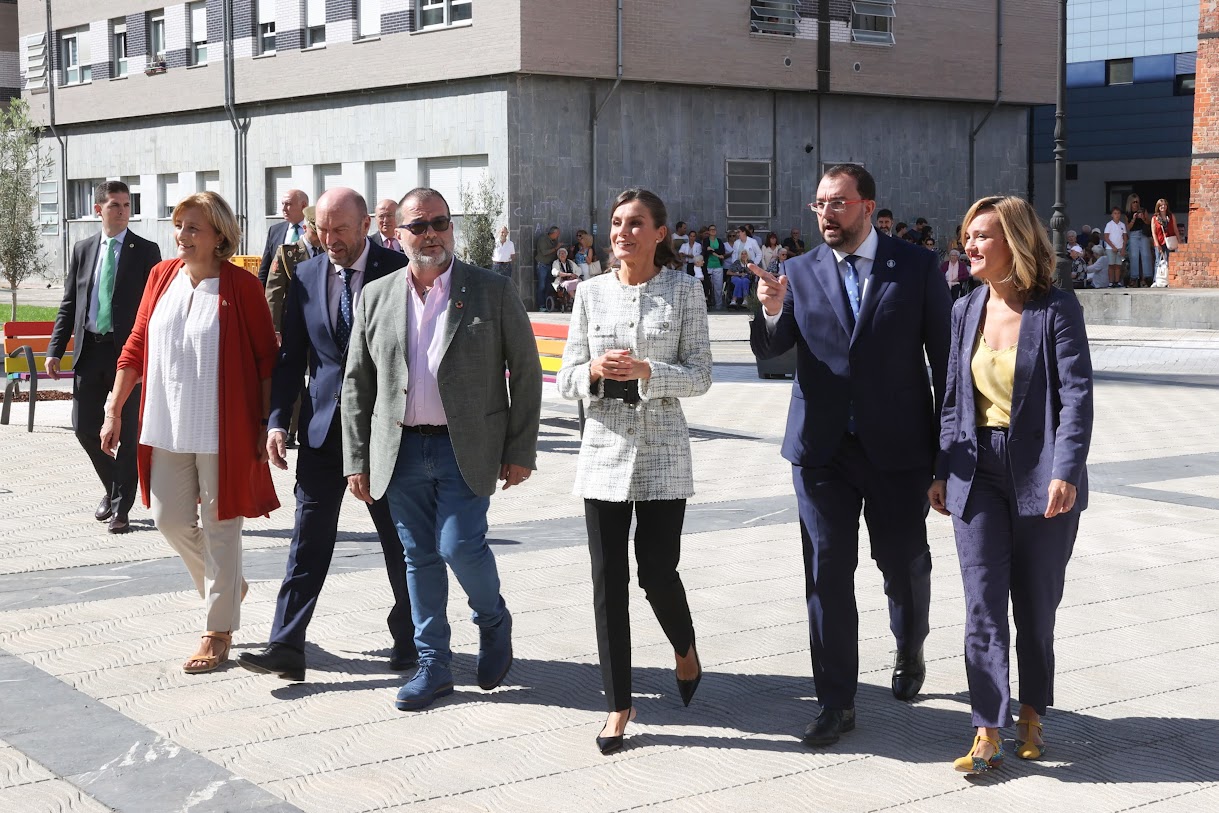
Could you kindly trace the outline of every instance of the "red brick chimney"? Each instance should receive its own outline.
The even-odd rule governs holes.
[[[1199,28],[1193,132],[1193,156],[1191,172],[1188,241],[1170,260],[1169,285],[1173,287],[1219,287],[1219,231],[1214,227],[1219,221],[1219,0],[1200,0]]]

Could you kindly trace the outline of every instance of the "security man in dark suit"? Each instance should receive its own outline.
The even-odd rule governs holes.
[[[61,303],[45,358],[45,370],[52,379],[59,379],[61,362],[70,339],[75,335],[72,425],[105,490],[94,516],[100,522],[108,521],[108,531],[115,534],[130,531],[128,517],[137,493],[137,458],[139,390],[124,405],[119,449],[113,458],[101,449],[100,436],[108,395],[115,381],[117,358],[133,327],[149,272],[161,259],[159,246],[128,231],[131,206],[129,187],[120,181],[105,181],[95,189],[94,213],[101,219],[103,232],[75,243]]]
[[[297,243],[305,234],[304,217],[304,210],[309,204],[308,194],[298,189],[291,189],[284,194],[280,202],[283,221],[275,224],[269,229],[259,269],[259,279],[265,289],[270,269],[280,245]]]
[[[375,245],[367,237],[370,220],[365,200],[352,189],[338,188],[323,193],[316,207],[316,232],[327,252],[298,265],[284,305],[280,354],[273,376],[267,448],[272,464],[287,469],[285,440],[294,403],[300,394],[305,373],[309,374],[308,394],[300,403],[296,492],[297,507],[285,578],[280,588],[269,646],[262,653],[243,653],[237,660],[244,668],[297,681],[305,680],[305,635],[331,562],[347,482],[343,471],[342,438],[338,408],[353,314],[365,285],[407,266],[407,256]],[[395,602],[387,620],[393,641],[390,670],[403,672],[417,661],[403,547],[384,498],[367,506],[381,543]]]
[[[785,275],[777,278],[754,265],[762,308],[751,325],[751,345],[758,358],[771,358],[797,347],[797,367],[782,454],[792,465],[802,535],[814,678],[821,712],[803,735],[806,745],[829,745],[855,726],[854,703],[858,679],[858,616],[854,593],[854,574],[858,561],[858,526],[861,509],[868,529],[872,557],[882,571],[897,652],[891,688],[898,700],[914,699],[925,678],[923,644],[929,630],[931,560],[926,533],[927,499],[938,443],[938,418],[944,393],[949,346],[950,299],[934,253],[878,233],[870,221],[875,205],[875,181],[862,166],[847,164],[831,167],[821,179],[812,208],[818,214],[824,244],[787,262]]]

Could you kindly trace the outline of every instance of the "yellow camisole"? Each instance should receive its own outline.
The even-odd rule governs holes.
[[[1008,427],[1010,423],[1016,354],[1016,345],[998,351],[994,350],[987,344],[980,330],[971,360],[971,369],[975,392],[976,426],[981,427]]]

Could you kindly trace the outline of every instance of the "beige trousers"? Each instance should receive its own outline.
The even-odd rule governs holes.
[[[218,480],[218,455],[176,453],[153,447],[150,480],[151,508],[155,525],[183,560],[207,609],[206,631],[234,631],[239,629],[242,575],[241,517],[222,521],[217,520]]]

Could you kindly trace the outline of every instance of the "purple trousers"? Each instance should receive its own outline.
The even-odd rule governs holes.
[[[973,726],[1001,728],[1011,723],[1010,702],[1008,598],[1010,594],[1016,639],[1019,679],[1019,702],[1044,715],[1053,701],[1055,615],[1063,594],[1066,566],[1071,555],[1079,523],[1078,510],[1051,518],[1018,516],[1005,430],[979,428],[977,465],[963,515],[953,521],[966,602],[965,657]]]

